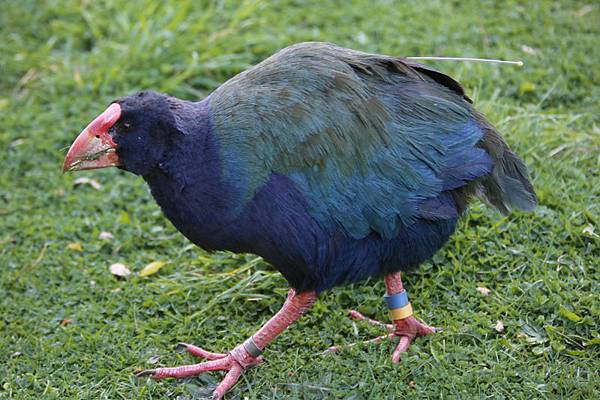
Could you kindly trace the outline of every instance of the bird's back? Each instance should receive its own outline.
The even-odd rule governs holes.
[[[524,164],[511,151],[493,127],[474,109],[458,83],[449,77],[427,67],[398,58],[363,53],[324,43],[303,43],[286,48],[263,62],[231,79],[214,92],[209,99],[215,137],[219,147],[223,180],[231,185],[240,196],[233,212],[246,224],[268,216],[264,209],[278,210],[283,216],[254,235],[257,250],[247,249],[271,259],[296,288],[321,290],[344,282],[361,280],[371,275],[414,267],[429,257],[441,247],[454,230],[456,221],[472,195],[478,195],[504,212],[513,207],[529,210],[535,205],[535,197]],[[298,256],[290,261],[269,257],[270,248],[274,252],[288,251]]]

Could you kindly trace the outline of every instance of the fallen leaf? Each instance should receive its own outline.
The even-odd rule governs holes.
[[[480,294],[484,296],[488,296],[491,292],[491,290],[485,287],[477,287],[476,289]]]
[[[583,318],[577,314],[563,307],[561,307],[559,311],[560,314],[564,317],[573,322],[578,322],[582,320]]]
[[[503,333],[505,331],[505,327],[502,321],[501,320],[497,320],[495,327],[495,330],[499,333]]]
[[[532,47],[525,45],[521,45],[521,50],[526,53],[532,55],[536,55],[538,52],[538,50]]]
[[[17,139],[13,141],[9,144],[10,149],[11,148],[14,148],[19,146],[23,144],[24,142],[24,140],[22,139]]]
[[[585,227],[582,232],[585,235],[589,237],[596,238],[600,238],[600,234],[599,236],[596,232],[595,234],[595,229],[593,225],[590,224]]]
[[[82,244],[79,242],[72,242],[67,245],[67,249],[74,251],[82,252],[83,250]]]
[[[98,235],[99,239],[104,240],[110,240],[114,238],[114,236],[112,233],[104,231],[103,231]]]
[[[119,218],[119,220],[118,220],[120,224],[130,224],[131,222],[131,220],[129,214],[125,211],[121,211]]]
[[[110,266],[110,272],[114,275],[123,278],[127,278],[131,273],[131,272],[127,266],[123,264],[119,263],[115,263]]]
[[[577,11],[576,10],[575,15],[578,17],[582,17],[584,16],[593,10],[593,9],[592,5],[585,5]]]
[[[536,86],[534,83],[526,81],[526,82],[521,83],[521,84],[519,87],[519,94],[522,95],[534,92],[536,88]]]
[[[101,189],[102,185],[98,182],[96,180],[85,177],[81,177],[74,180],[73,185],[74,183],[74,186],[84,185],[88,185],[97,190]]]
[[[148,276],[156,273],[167,263],[163,261],[156,261],[151,263],[147,265],[140,271],[139,276],[142,277]]]

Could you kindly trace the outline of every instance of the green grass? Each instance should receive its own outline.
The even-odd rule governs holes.
[[[254,255],[208,254],[187,243],[162,216],[141,179],[114,169],[64,176],[59,172],[66,148],[78,132],[113,99],[145,87],[190,99],[201,98],[229,77],[292,42],[324,40],[367,51],[401,55],[450,55],[524,59],[525,68],[459,63],[432,64],[458,78],[483,111],[530,166],[541,204],[534,213],[505,217],[476,203],[448,245],[419,271],[405,277],[418,317],[444,329],[443,333],[418,340],[397,367],[389,362],[392,344],[359,346],[335,355],[318,355],[327,347],[369,338],[380,331],[359,323],[356,331],[344,313],[350,307],[384,320],[383,282],[374,280],[324,293],[312,311],[266,349],[267,364],[247,372],[228,397],[269,398],[600,398],[600,308],[598,290],[600,254],[600,6],[592,1],[542,1],[525,4],[519,1],[363,1],[174,1],[169,3],[115,0],[107,2],[69,1],[2,1],[0,9],[0,334],[0,398],[190,399],[206,397],[222,375],[217,373],[183,381],[154,382],[132,378],[136,368],[192,362],[191,357],[170,351],[178,341],[189,341],[218,351],[228,349],[246,338],[280,307],[287,287],[282,277]],[[169,262],[158,274],[118,281],[108,272],[109,264],[123,262],[136,272],[155,259]],[[102,189],[72,185],[81,175],[99,180]],[[113,232],[114,240],[99,240],[100,231]],[[507,327],[502,335],[493,330],[498,319]],[[488,297],[477,293],[478,285],[492,289]],[[83,251],[68,250],[69,243],[81,242]]]

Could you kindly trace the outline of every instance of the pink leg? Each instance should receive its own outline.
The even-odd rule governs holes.
[[[386,324],[369,318],[356,311],[350,311],[350,317],[359,320],[368,322],[368,323],[386,328],[391,333],[387,335],[381,336],[361,343],[378,343],[388,338],[399,337],[399,341],[395,349],[392,354],[392,362],[396,363],[400,360],[402,353],[406,352],[412,342],[416,337],[423,336],[436,332],[436,328],[428,326],[420,322],[413,316],[393,321],[393,324]],[[400,272],[384,276],[384,280],[386,285],[386,291],[388,295],[397,294],[403,290]],[[349,345],[341,346],[334,346],[328,349],[329,352],[336,352],[343,348],[352,347],[357,343]]]
[[[148,376],[154,379],[158,379],[170,377],[175,378],[180,378],[198,375],[207,371],[224,370],[229,371],[213,393],[213,399],[221,399],[224,395],[238,380],[245,369],[257,365],[263,361],[263,357],[259,355],[252,356],[243,344],[236,347],[228,353],[213,353],[196,346],[183,343],[178,345],[183,347],[191,354],[209,360],[202,363],[169,368],[160,368],[147,370],[137,373],[137,377]],[[308,292],[296,294],[294,290],[290,289],[288,296],[280,311],[276,314],[252,336],[253,343],[258,350],[263,350],[266,345],[308,310],[314,303],[317,297],[315,292]]]
[[[424,324],[418,321],[414,316],[411,316],[406,318],[393,321],[396,328],[394,332],[400,339],[392,355],[392,362],[396,363],[400,360],[402,353],[406,352],[412,342],[417,337],[428,335],[436,332],[436,328]],[[401,278],[401,273],[398,272],[384,277],[386,288],[388,294],[396,294],[404,290]]]

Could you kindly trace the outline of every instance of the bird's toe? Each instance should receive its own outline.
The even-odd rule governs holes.
[[[156,370],[154,369],[146,369],[148,370],[143,370],[134,374],[138,378],[147,377],[151,377],[155,374]]]
[[[216,360],[221,359],[227,357],[227,354],[223,353],[216,353],[208,351],[200,347],[190,344],[181,342],[176,346],[176,350],[185,351],[189,353],[194,356],[202,358],[208,360]]]

